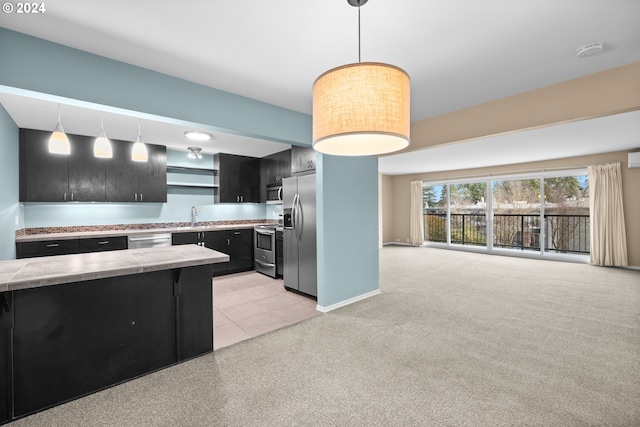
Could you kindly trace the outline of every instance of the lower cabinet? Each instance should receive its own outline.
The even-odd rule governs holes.
[[[205,236],[205,246],[209,248],[229,255],[231,261],[224,263],[214,264],[213,275],[215,276],[246,271],[254,270],[253,241],[253,229],[233,229],[207,232]]]
[[[0,393],[0,420],[15,419],[143,375],[213,350],[213,317],[211,275],[211,264],[180,269],[161,271],[8,292],[13,298],[13,342],[3,335],[1,349],[11,348],[13,372],[13,412],[5,406],[11,397],[10,389],[6,387]],[[11,381],[3,376],[12,371],[4,368],[0,376],[2,386]],[[0,366],[9,362],[0,355]]]
[[[246,229],[235,229],[211,231],[199,232],[184,232],[172,234],[172,245],[189,244],[194,244],[203,245],[208,248],[227,254],[230,258],[230,262],[214,264],[213,269],[213,275],[215,276],[253,270],[254,269],[253,242],[253,228]]]
[[[16,256],[18,259],[25,258],[72,254],[78,253],[78,240],[72,239],[67,240],[52,240],[28,242],[16,242]]]
[[[125,236],[118,236],[114,237],[99,238],[79,239],[78,242],[78,253],[98,252],[117,250],[123,250],[128,248],[127,237]]]
[[[9,421],[10,417],[10,387],[9,370],[10,350],[9,341],[10,343],[11,323],[9,317],[9,310],[4,309],[10,307],[11,302],[5,294],[0,294],[0,301],[2,304],[0,307],[0,391],[0,424]]]
[[[112,237],[79,239],[70,239],[24,242],[16,242],[16,256],[18,259],[48,256],[95,252],[117,250],[127,249],[128,245],[126,236],[116,236]]]
[[[172,233],[172,245],[176,245],[195,244],[201,246],[205,245],[205,232],[183,232],[179,233]]]

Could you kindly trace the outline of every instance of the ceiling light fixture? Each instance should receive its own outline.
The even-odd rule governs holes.
[[[188,157],[192,159],[202,159],[201,148],[199,147],[188,147],[189,153],[188,152]]]
[[[131,159],[137,162],[148,162],[148,153],[147,148],[142,139],[141,130],[140,124],[139,123],[138,134],[137,139],[132,148]]]
[[[101,130],[99,135],[96,139],[94,143],[94,157],[99,158],[112,158],[113,156],[112,146],[110,141],[107,137],[104,129],[103,120],[103,114],[101,111]]]
[[[408,146],[410,142],[410,78],[404,70],[392,65],[373,62],[361,62],[360,53],[360,6],[366,4],[368,0],[347,0],[350,5],[358,8],[358,63],[348,64],[329,70],[317,78],[313,86],[313,149],[326,154],[349,156],[377,155],[400,150]]]
[[[207,141],[213,139],[212,135],[206,132],[198,131],[186,131],[185,130],[184,135],[187,139],[198,141]]]
[[[61,119],[60,104],[58,104],[58,120],[57,125],[54,131],[50,137],[48,145],[48,149],[50,153],[59,154],[70,155],[70,143],[68,138],[61,124]]]

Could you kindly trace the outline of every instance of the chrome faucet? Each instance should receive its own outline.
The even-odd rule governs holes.
[[[197,222],[196,218],[198,214],[196,206],[192,206],[191,211],[191,227],[194,227],[197,223]]]

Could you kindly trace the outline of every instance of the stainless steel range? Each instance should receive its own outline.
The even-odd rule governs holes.
[[[271,277],[276,278],[282,275],[282,227],[274,225],[263,225],[254,228],[254,240],[255,244],[254,251],[254,264],[256,271]]]

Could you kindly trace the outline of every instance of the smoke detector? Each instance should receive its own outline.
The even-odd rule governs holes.
[[[593,42],[580,47],[577,49],[576,54],[578,58],[584,58],[592,56],[599,54],[603,51],[603,42]]]

